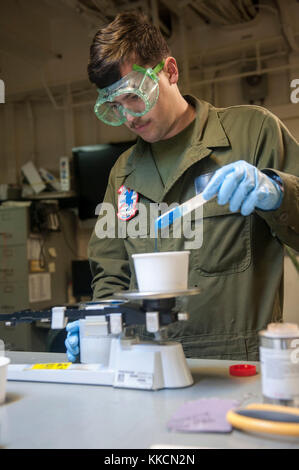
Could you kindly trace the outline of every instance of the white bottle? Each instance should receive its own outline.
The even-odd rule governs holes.
[[[70,191],[71,187],[70,163],[69,157],[64,156],[60,158],[60,177],[61,191]]]

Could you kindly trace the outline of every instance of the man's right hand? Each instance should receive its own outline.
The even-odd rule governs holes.
[[[76,361],[79,355],[79,320],[75,321],[67,324],[66,329],[67,333],[67,337],[65,341],[66,351],[68,358],[69,361],[74,362]]]

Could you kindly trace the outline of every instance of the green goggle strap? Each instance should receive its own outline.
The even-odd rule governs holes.
[[[158,79],[157,75],[163,68],[165,63],[164,60],[162,61],[154,67],[154,69],[149,68],[147,69],[143,67],[136,64],[133,64],[132,68],[134,71],[138,71],[144,74],[145,75],[147,75],[155,81],[159,80]]]

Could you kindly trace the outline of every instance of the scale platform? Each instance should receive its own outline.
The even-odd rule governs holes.
[[[201,289],[197,287],[183,290],[172,290],[168,291],[150,292],[152,291],[142,292],[137,290],[127,291],[122,291],[118,293],[114,294],[116,298],[122,299],[133,300],[143,300],[154,299],[152,300],[167,299],[181,297],[200,294]]]
[[[7,376],[8,380],[78,384],[103,385],[124,388],[131,388],[153,390],[168,388],[180,388],[192,385],[193,381],[181,344],[177,342],[163,341],[150,341],[144,342],[138,341],[134,338],[128,340],[116,335],[108,335],[104,339],[109,341],[109,358],[108,363],[104,365],[91,363],[77,364],[68,363],[56,364],[27,364],[9,365]],[[141,312],[147,315],[157,315],[170,312],[174,306],[175,298],[200,294],[200,288],[190,288],[192,289],[155,292],[123,291],[115,294],[116,299],[108,300],[103,303],[108,306],[112,303],[121,311],[121,305],[131,301],[142,301],[143,305]],[[103,301],[89,303],[85,310],[96,308]]]
[[[7,376],[8,381],[19,381],[75,384],[98,385],[146,390],[158,390],[166,388],[180,388],[187,387],[193,384],[193,379],[186,361],[181,343],[171,342],[160,344],[148,342],[127,344],[123,346],[119,338],[113,338],[111,342],[109,364],[105,367],[99,364],[54,363],[46,364],[14,364],[8,365]]]

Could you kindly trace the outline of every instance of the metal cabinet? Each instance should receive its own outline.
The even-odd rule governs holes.
[[[29,233],[29,215],[27,207],[0,207],[0,313],[7,313],[15,311],[20,308],[29,308],[28,289],[28,272],[27,249],[27,240]]]
[[[29,207],[6,207],[0,206],[0,313],[9,313],[30,308],[35,310],[68,303],[68,286],[71,280],[71,261],[76,258],[76,218],[74,213],[68,210],[59,211],[60,226],[58,231],[47,232],[33,235],[42,242],[43,270],[33,269],[28,254],[28,243],[32,236],[30,229]],[[9,326],[0,323],[0,339],[4,340],[6,349],[19,350],[45,351],[49,326],[36,324],[32,325],[28,324]],[[32,286],[37,290],[42,289],[44,285],[39,285],[44,275],[47,280],[47,294],[43,296],[33,295]]]

